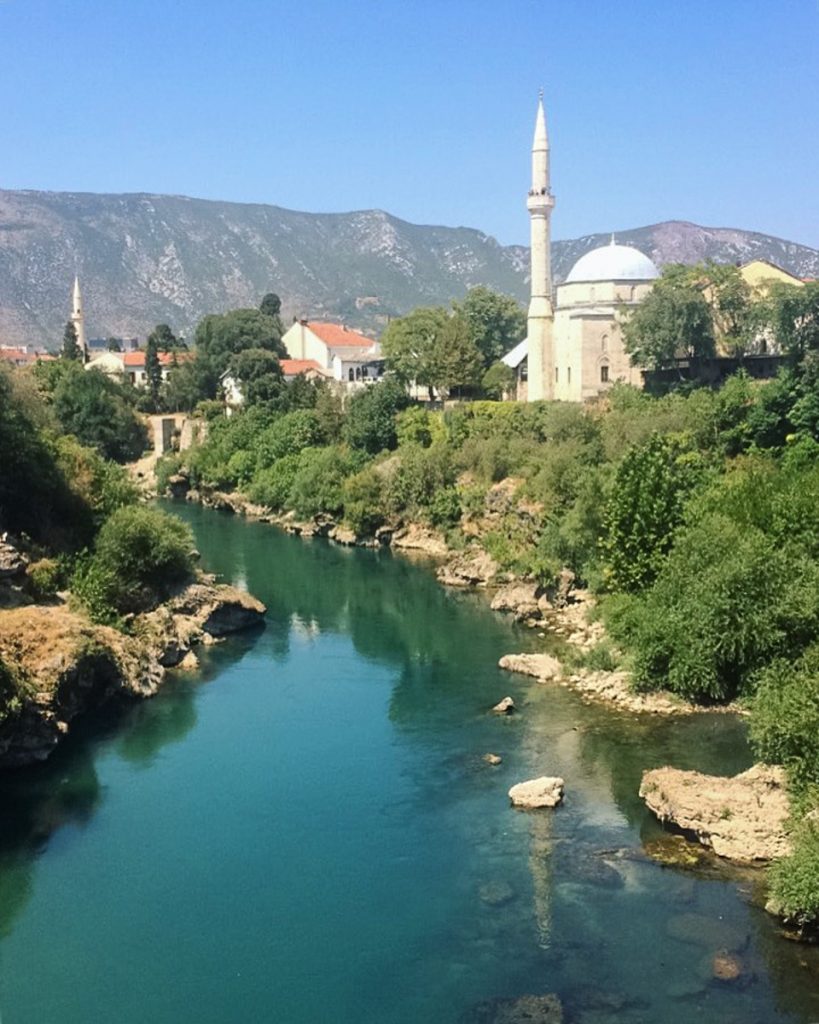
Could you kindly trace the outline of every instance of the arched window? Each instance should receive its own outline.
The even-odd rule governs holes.
[[[608,364],[603,364],[600,368],[600,379],[601,383],[609,383],[609,368]]]
[[[604,354],[608,352],[608,346],[609,338],[607,334],[604,334],[601,339],[601,350]]]
[[[350,367],[348,371],[348,377],[349,381],[354,382],[355,378],[355,371],[353,367]]]

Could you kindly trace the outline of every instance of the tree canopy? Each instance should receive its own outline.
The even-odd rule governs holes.
[[[287,355],[281,341],[281,330],[273,318],[256,309],[236,309],[223,314],[214,314],[204,317],[197,326],[195,336],[197,356],[202,359],[214,379],[213,384],[214,392],[219,377],[227,368],[232,356],[248,349],[263,349],[281,357]]]
[[[464,319],[468,325],[470,337],[480,353],[484,368],[488,368],[525,337],[527,327],[526,314],[516,300],[509,296],[494,292],[485,286],[478,286],[471,289],[462,302],[453,302],[453,311]]]

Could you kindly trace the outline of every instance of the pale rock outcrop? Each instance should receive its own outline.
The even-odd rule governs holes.
[[[485,586],[495,579],[500,570],[498,563],[486,552],[481,549],[472,549],[455,556],[437,571],[437,579],[445,585],[458,587]]]
[[[702,710],[702,708],[684,701],[672,694],[664,692],[641,693],[632,690],[629,673],[622,671],[598,671],[583,670],[569,677],[569,684],[575,689],[592,698],[606,701],[626,711],[638,713],[672,715],[687,714]]]
[[[559,777],[544,776],[514,785],[510,790],[508,794],[513,806],[528,809],[557,806],[563,800],[564,780]]]
[[[400,550],[415,552],[432,557],[446,557],[449,553],[449,549],[443,537],[434,531],[418,524],[409,524],[391,532],[390,537],[391,546]]]
[[[144,697],[154,694],[163,679],[164,671],[154,653],[134,637],[129,637],[110,627],[93,625],[86,619],[62,606],[29,606],[0,612],[0,658],[11,671],[15,680],[15,696],[4,695],[4,714],[0,723],[0,766],[24,765],[47,757],[76,716],[117,694]]]
[[[499,755],[491,752],[483,755],[483,761],[488,764],[492,766],[499,766],[502,762],[502,757]]]
[[[666,767],[644,772],[639,794],[658,818],[690,833],[720,856],[740,862],[770,861],[790,853],[790,844],[785,825],[791,811],[784,772],[781,768],[759,764],[729,779]]]
[[[503,587],[494,596],[491,602],[491,609],[513,614],[516,620],[523,621],[534,619],[540,620],[542,611],[539,601],[541,597],[541,589],[538,584],[529,582],[516,582]]]
[[[21,576],[25,572],[28,562],[26,556],[19,550],[8,535],[4,534],[0,539],[0,580]]]
[[[515,702],[511,696],[506,696],[495,705],[491,709],[493,713],[500,715],[507,715],[512,714],[515,710]]]
[[[532,677],[544,682],[559,678],[562,670],[561,665],[557,658],[547,654],[524,654],[511,654],[503,656],[498,663],[500,668]]]
[[[75,717],[118,695],[145,698],[155,693],[165,677],[165,667],[176,665],[193,668],[191,647],[208,635],[221,635],[261,623],[266,608],[250,595],[202,576],[155,610],[132,618],[130,636],[110,627],[97,625],[63,605],[33,605],[0,612],[0,659],[12,673],[14,692],[3,696],[0,719],[0,765],[21,765],[46,758]]]

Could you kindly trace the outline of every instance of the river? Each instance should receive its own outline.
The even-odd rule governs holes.
[[[569,690],[501,673],[498,657],[543,641],[490,610],[482,596],[443,590],[428,568],[384,551],[355,550],[289,537],[270,527],[195,508],[174,507],[193,526],[205,566],[253,592],[269,606],[267,628],[203,651],[201,672],[172,680],[153,700],[101,713],[83,722],[47,763],[0,779],[0,1008],[3,1024],[440,1024],[492,1020],[492,1000],[555,991],[563,1001],[567,1024],[773,1024],[819,1020],[819,962],[816,950],[787,942],[748,897],[755,881],[711,867],[696,874],[655,864],[642,851],[662,834],[636,796],[642,769],[667,763],[728,775],[750,764],[743,722],[719,714],[647,722],[584,703]],[[566,778],[566,804],[554,811],[526,813],[509,808],[509,785],[542,773]],[[720,948],[738,951],[744,973],[734,984],[712,980],[711,959]],[[500,719],[487,710],[506,693],[514,696],[521,713]],[[488,751],[503,755],[498,768],[482,761]]]

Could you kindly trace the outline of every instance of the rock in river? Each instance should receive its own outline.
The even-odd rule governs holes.
[[[515,710],[515,704],[513,698],[510,696],[506,696],[492,708],[493,713],[500,715],[507,715],[512,714]]]
[[[564,789],[564,780],[559,777],[544,776],[517,784],[510,789],[508,794],[513,806],[525,808],[555,807],[562,801]]]
[[[785,826],[790,810],[784,774],[780,768],[759,764],[734,777],[724,778],[666,767],[644,772],[639,794],[662,822],[670,822],[687,833],[693,833],[701,843],[712,848],[720,856],[742,862],[767,861],[786,855],[791,849]]]

